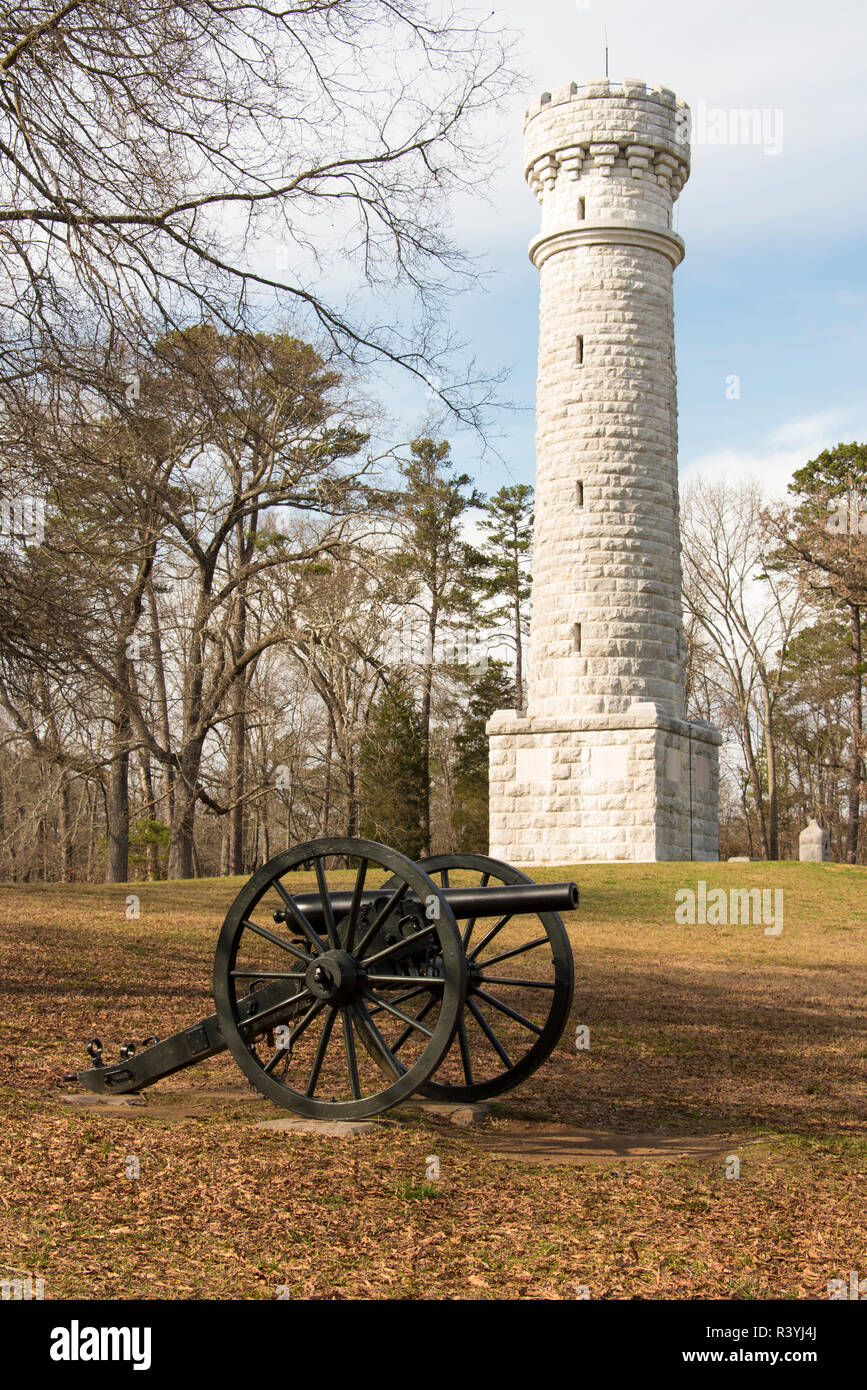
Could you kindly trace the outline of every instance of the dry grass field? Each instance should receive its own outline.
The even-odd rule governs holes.
[[[491,1118],[477,1129],[460,1129],[409,1107],[374,1132],[347,1139],[261,1131],[253,1122],[282,1113],[250,1088],[227,1054],[157,1085],[142,1106],[99,1112],[64,1103],[63,1071],[86,1065],[84,1042],[98,1032],[112,1058],[123,1040],[170,1032],[212,1011],[210,980],[215,936],[240,881],[213,880],[175,884],[0,886],[0,1266],[43,1278],[46,1298],[275,1298],[282,1289],[292,1298],[573,1299],[585,1288],[593,1299],[826,1298],[829,1279],[867,1274],[867,1014],[867,870],[829,865],[720,865],[575,866],[544,872],[545,879],[577,878],[582,907],[567,919],[577,964],[573,1019],[554,1056],[533,1077],[493,1106]],[[711,887],[783,888],[784,930],[770,936],[759,926],[675,925],[675,891],[701,879]],[[535,1161],[577,1128],[628,1142],[631,1135],[655,1136],[660,1156],[552,1163]],[[132,890],[141,898],[141,918],[127,921],[124,900]],[[440,1159],[439,1182],[424,1181],[427,1157]],[[575,1029],[589,1027],[590,1048],[575,1050]],[[725,1176],[731,1154],[740,1157],[740,1177]],[[125,1176],[129,1155],[139,1158],[139,1179]]]

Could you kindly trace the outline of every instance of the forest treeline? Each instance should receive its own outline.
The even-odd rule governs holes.
[[[30,399],[5,416],[7,459],[19,457],[22,487],[39,480],[39,535],[32,504],[2,548],[3,617],[0,621],[0,708],[4,754],[0,779],[0,876],[13,879],[172,876],[247,872],[285,845],[325,834],[369,834],[417,855],[455,843],[484,850],[487,836],[487,719],[494,708],[522,702],[522,650],[526,632],[532,489],[508,484],[488,501],[451,465],[449,444],[426,436],[373,460],[363,419],[340,376],[311,346],[287,335],[226,336],[208,327],[162,339],[152,361],[136,363],[135,387],[112,414],[78,398],[62,413]]]
[[[4,601],[0,637],[0,878],[108,880],[248,873],[282,847],[326,834],[369,835],[410,853],[487,849],[487,720],[496,708],[523,706],[531,592],[532,488],[509,483],[487,500],[453,466],[448,442],[426,435],[373,459],[364,417],[341,376],[310,345],[287,335],[227,336],[207,326],[164,337],[113,413],[77,396],[64,414],[29,398],[5,417],[7,459],[20,459],[21,479],[40,480],[39,501],[8,515],[0,565]],[[863,619],[867,565],[867,449],[854,444],[830,450],[795,473],[789,503],[767,504],[756,484],[692,483],[682,498],[688,710],[723,730],[722,854],[796,858],[798,833],[813,815],[829,830],[835,859],[864,862]]]
[[[798,834],[813,817],[829,832],[833,859],[862,864],[867,856],[865,840],[864,617],[867,606],[867,446],[852,442],[824,451],[795,471],[785,499],[765,500],[758,482],[697,481],[686,487],[682,501],[684,614],[687,643],[687,699],[691,713],[715,722],[727,738],[721,753],[721,856],[744,855],[759,859],[798,858]]]

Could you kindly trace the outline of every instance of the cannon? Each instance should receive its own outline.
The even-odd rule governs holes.
[[[574,974],[572,950],[560,914],[579,906],[576,883],[537,884],[511,865],[477,854],[445,854],[415,862],[387,846],[361,839],[328,836],[277,854],[250,878],[232,903],[218,937],[213,970],[215,1013],[166,1038],[124,1044],[118,1064],[105,1062],[99,1038],[87,1046],[92,1065],[65,1077],[103,1095],[135,1092],[227,1049],[247,1078],[264,1096],[299,1115],[321,1119],[357,1119],[381,1113],[417,1092],[436,1100],[474,1102],[502,1094],[538,1069],[559,1042],[571,1008]],[[314,891],[292,891],[292,876],[302,867],[314,874]]]

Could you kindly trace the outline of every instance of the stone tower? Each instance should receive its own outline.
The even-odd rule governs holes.
[[[669,90],[636,82],[593,81],[581,89],[573,83],[546,94],[526,113],[525,176],[541,204],[541,230],[529,247],[541,287],[537,415],[537,479],[528,708],[496,713],[490,721],[490,853],[518,863],[566,863],[588,859],[718,859],[718,733],[710,724],[686,722],[677,469],[677,418],[673,318],[673,273],[685,251],[672,225],[673,205],[689,174],[688,110]]]

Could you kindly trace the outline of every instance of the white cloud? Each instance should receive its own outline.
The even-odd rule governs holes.
[[[769,432],[766,438],[768,444],[785,448],[810,449],[817,445],[820,450],[828,445],[824,442],[833,434],[839,436],[839,431],[846,418],[833,411],[826,411],[806,417],[793,419],[776,427]]]
[[[758,480],[767,496],[783,496],[795,470],[827,448],[831,448],[845,437],[848,416],[840,412],[828,411],[810,416],[790,419],[768,431],[753,449],[728,449],[711,452],[681,464],[680,473],[684,482],[702,478],[709,481],[725,480],[735,482],[753,479]]]

